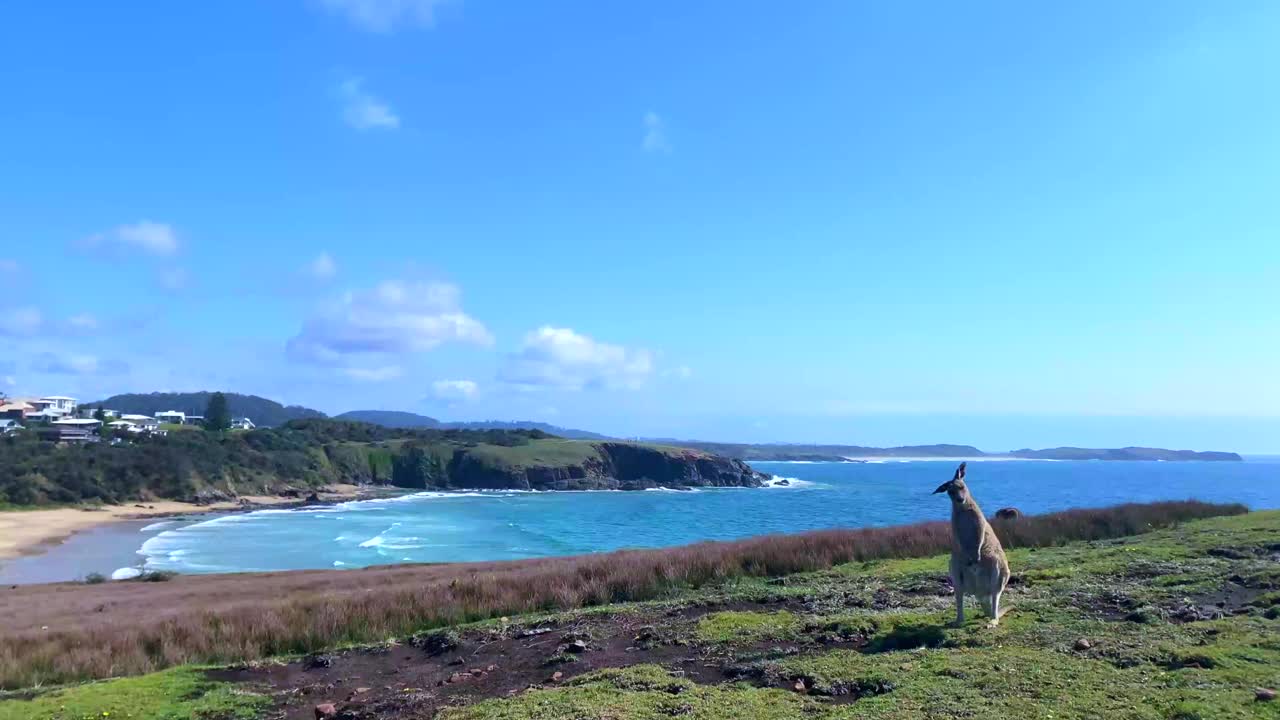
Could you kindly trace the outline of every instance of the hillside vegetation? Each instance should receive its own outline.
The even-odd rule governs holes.
[[[120,394],[86,404],[119,411],[124,414],[139,414],[153,416],[158,412],[173,410],[200,416],[204,414],[213,392],[202,391],[186,393]],[[227,400],[230,414],[235,417],[249,417],[257,426],[274,427],[282,425],[292,420],[326,418],[325,413],[301,406],[284,406],[279,403],[262,397],[228,392],[224,394]]]
[[[121,445],[105,443],[62,445],[41,441],[25,433],[0,438],[0,504],[31,505],[92,501],[118,503],[158,498],[204,501],[222,500],[241,495],[312,489],[336,482],[398,486],[413,489],[640,489],[657,486],[759,486],[765,478],[741,462],[694,450],[615,442],[575,441],[552,437],[537,431],[475,430],[395,430],[369,424],[320,420],[295,420],[280,428],[265,428],[243,433],[173,432],[166,437],[136,437]]]
[[[997,629],[975,613],[963,627],[950,627],[953,600],[946,578],[946,523],[801,535],[548,560],[175,579],[169,582],[19,587],[0,595],[0,611],[13,620],[0,629],[0,681],[10,688],[109,674],[145,672],[188,662],[237,663],[205,675],[198,691],[186,669],[47,692],[0,702],[0,718],[60,718],[64,709],[147,720],[207,699],[240,717],[313,718],[315,707],[331,702],[340,717],[374,720],[409,717],[473,720],[577,719],[652,720],[671,718],[789,720],[867,718],[1276,718],[1278,708],[1256,689],[1280,685],[1280,545],[1280,512],[1198,519],[1242,509],[1186,502],[1054,514],[997,523],[1014,575],[1007,596],[1009,611]],[[126,690],[137,688],[147,702],[131,705]],[[302,655],[361,641],[371,644]],[[281,661],[240,662],[275,654]]]

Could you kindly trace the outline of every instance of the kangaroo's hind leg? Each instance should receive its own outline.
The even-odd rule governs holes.
[[[993,580],[990,599],[990,619],[989,624],[993,627],[998,625],[1002,612],[1000,605],[1001,597],[1004,587],[1004,579],[998,574]]]

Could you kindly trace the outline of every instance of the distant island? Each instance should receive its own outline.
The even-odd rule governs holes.
[[[749,444],[719,443],[663,439],[658,441],[668,445],[693,448],[747,461],[782,461],[837,462],[873,458],[1007,458],[1049,460],[1156,461],[1242,461],[1242,457],[1235,452],[1176,450],[1141,447],[1102,449],[1063,447],[1037,450],[1023,449],[1002,453],[988,453],[970,445],[946,444],[882,447],[800,444]]]

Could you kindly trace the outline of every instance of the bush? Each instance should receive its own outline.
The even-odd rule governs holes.
[[[86,584],[100,584],[105,582],[108,578],[103,574],[94,572],[86,575],[83,581]]]

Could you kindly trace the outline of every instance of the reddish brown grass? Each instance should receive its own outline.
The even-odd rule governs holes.
[[[949,531],[945,521],[911,525],[758,537],[732,542],[707,542],[675,548],[496,563],[378,567],[361,570],[184,576],[162,583],[57,584],[0,589],[0,686],[9,689],[146,672],[189,662],[234,662],[285,654],[311,652],[347,642],[375,642],[435,627],[507,615],[665,597],[683,588],[694,588],[736,577],[777,575],[823,569],[852,561],[929,556],[949,550]],[[1075,510],[994,523],[1006,547],[1041,546],[1131,535],[1193,519],[1247,512],[1246,507],[1190,501],[1123,505],[1105,509]]]

